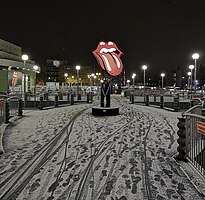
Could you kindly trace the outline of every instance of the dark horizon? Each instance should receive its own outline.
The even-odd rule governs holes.
[[[43,65],[47,59],[67,60],[70,65],[93,65],[100,68],[92,52],[97,46],[99,41],[114,41],[124,54],[121,58],[127,73],[142,73],[141,65],[145,64],[148,66],[147,73],[154,74],[159,74],[168,70],[174,70],[179,66],[184,72],[184,77],[188,71],[188,66],[194,62],[191,56],[195,51],[201,54],[197,64],[202,66],[205,60],[204,54],[205,50],[204,45],[205,28],[203,24],[205,20],[204,5],[203,1],[188,1],[171,0],[165,2],[161,0],[153,1],[148,1],[128,3],[124,1],[105,1],[101,4],[95,1],[83,2],[65,2],[55,3],[51,2],[48,4],[35,2],[35,3],[23,5],[22,1],[17,3],[9,1],[3,2],[1,6],[1,29],[0,38],[7,41],[22,47],[23,53],[27,53],[37,64]]]

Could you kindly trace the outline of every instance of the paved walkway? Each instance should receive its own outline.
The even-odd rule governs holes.
[[[120,107],[120,115],[111,117],[96,117],[91,115],[91,105],[78,105],[48,110],[27,112],[25,116],[17,120],[8,126],[5,131],[3,141],[5,152],[0,158],[0,199],[10,199],[29,200],[34,199],[38,200],[42,199],[95,200],[93,199],[108,200],[133,200],[142,199],[155,200],[172,199],[199,200],[204,199],[184,173],[173,157],[177,152],[177,126],[177,118],[180,114],[149,107],[133,105],[129,104],[124,98],[119,97],[112,99],[112,104]]]

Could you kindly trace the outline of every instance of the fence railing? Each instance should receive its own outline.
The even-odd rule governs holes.
[[[26,107],[23,109],[30,107],[34,107],[39,109],[42,110],[46,108],[52,108],[64,105],[74,105],[74,102],[81,103],[83,102],[88,103],[92,103],[94,94],[90,92],[85,94],[82,97],[80,93],[78,97],[77,96],[73,94],[67,94],[66,99],[63,98],[65,95],[61,94],[53,94],[53,99],[51,100],[45,99],[45,97],[41,96],[40,97],[35,99],[35,101],[29,100],[26,101],[25,104]],[[14,116],[22,116],[23,112],[23,110],[22,106],[23,102],[21,98],[14,96],[7,98],[6,99],[6,95],[4,98],[0,98],[0,125],[4,123],[9,123],[9,119]]]
[[[200,105],[196,105],[191,108],[182,114],[182,118],[177,118],[179,119],[178,128],[179,128],[178,133],[179,138],[178,141],[179,145],[177,149],[179,153],[177,157],[180,160],[189,160],[197,170],[200,173],[204,176],[205,176],[205,116],[203,115],[202,115],[204,111],[203,107],[203,103],[202,101]]]
[[[6,100],[6,101],[9,105],[9,115],[12,116],[17,116],[19,113],[19,99],[20,101],[19,97],[11,97]]]
[[[155,106],[159,106],[161,108],[168,108],[174,110],[172,111],[186,110],[197,104],[200,98],[191,98],[188,96],[170,95],[154,95],[144,94],[143,96],[141,95],[137,95],[131,91],[126,91],[124,96],[125,96],[128,98],[130,98],[130,102],[134,104],[135,103],[145,104],[147,106],[151,105]]]
[[[20,115],[22,114],[21,99],[20,99],[17,97],[14,96],[9,98],[0,99],[0,126],[3,123],[8,123],[10,118],[14,116]]]

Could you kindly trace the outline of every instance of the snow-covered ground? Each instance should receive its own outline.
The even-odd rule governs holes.
[[[116,116],[97,117],[91,115],[91,107],[94,105],[87,104],[64,107],[40,111],[33,111],[8,126],[5,132],[3,141],[5,150],[5,154],[1,155],[0,160],[0,199],[39,200],[49,200],[53,199],[62,200],[94,200],[98,199],[103,200],[155,200],[172,199],[199,200],[203,199],[172,157],[177,153],[177,117],[180,117],[180,113],[176,113],[149,107],[130,104],[128,100],[119,96],[114,96],[111,98],[112,106],[120,106],[120,115]]]

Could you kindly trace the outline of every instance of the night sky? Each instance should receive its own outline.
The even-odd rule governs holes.
[[[94,65],[100,68],[95,58],[92,53],[96,48],[99,41],[114,41],[118,46],[118,48],[125,54],[121,57],[127,73],[142,73],[141,65],[146,64],[148,67],[147,72],[150,76],[154,74],[159,74],[171,69],[175,70],[177,66],[181,67],[186,75],[189,65],[194,63],[191,57],[192,53],[197,52],[201,55],[198,63],[204,65],[205,61],[205,0],[131,0],[87,1],[51,1],[47,4],[42,1],[8,1],[1,2],[0,11],[0,38],[15,44],[23,48],[23,52],[28,54],[37,64],[43,65],[48,58],[56,59],[67,60],[70,65]]]

